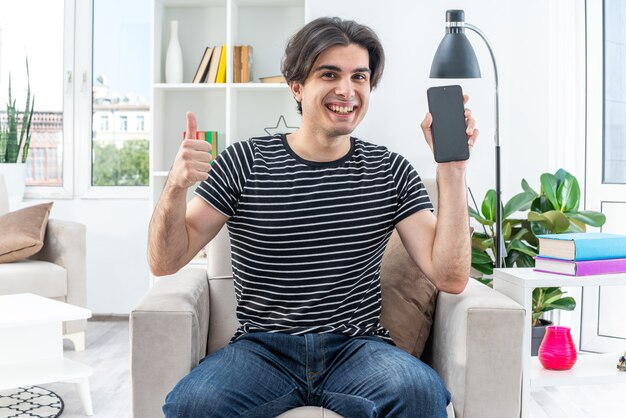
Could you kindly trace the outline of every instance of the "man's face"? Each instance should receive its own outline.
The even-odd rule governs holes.
[[[363,118],[367,110],[370,92],[370,82],[369,55],[366,49],[356,44],[351,44],[346,46],[334,46],[326,50],[318,56],[310,73],[303,84],[293,83],[292,90],[294,97],[302,104],[303,127],[307,126],[315,132],[330,137],[342,136],[351,134]]]

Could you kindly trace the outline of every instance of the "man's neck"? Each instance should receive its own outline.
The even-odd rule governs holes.
[[[287,141],[290,147],[299,157],[309,161],[322,162],[327,162],[339,160],[347,154],[351,147],[350,135],[344,135],[333,137],[321,134],[316,134],[301,128],[292,134],[287,135]]]

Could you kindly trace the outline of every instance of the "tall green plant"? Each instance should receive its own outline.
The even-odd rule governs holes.
[[[571,232],[586,232],[586,226],[601,227],[606,221],[605,215],[599,212],[579,210],[580,196],[580,189],[577,179],[565,170],[559,169],[555,174],[545,173],[540,176],[541,189],[539,194],[531,188],[526,180],[522,179],[521,186],[523,191],[512,197],[502,208],[502,232],[506,253],[504,267],[534,267],[534,258],[538,253],[538,242],[537,235]],[[483,232],[477,230],[472,237],[472,266],[478,271],[487,275],[492,274],[495,263],[495,255],[494,231],[496,207],[496,192],[492,189],[487,192],[482,204],[480,213],[473,208],[469,208],[470,216],[484,226]],[[527,212],[524,217],[513,217],[517,212]]]
[[[8,99],[6,107],[7,111],[7,122],[6,127],[0,127],[0,163],[17,163],[20,156],[22,163],[26,162],[32,133],[30,132],[34,110],[34,96],[31,97],[28,59],[26,59],[27,83],[28,83],[25,109],[22,115],[21,126],[18,132],[18,125],[19,113],[16,106],[16,101],[12,96],[11,76],[9,73]]]
[[[541,189],[539,194],[531,188],[526,180],[522,179],[521,186],[523,191],[512,197],[502,209],[502,233],[506,254],[503,267],[534,267],[534,258],[538,253],[538,235],[572,232],[586,232],[586,226],[601,227],[606,221],[605,215],[597,211],[579,211],[580,189],[577,179],[565,170],[559,169],[555,174],[545,173],[540,176]],[[470,216],[484,226],[483,232],[475,231],[472,237],[472,267],[481,274],[477,279],[489,285],[492,280],[483,276],[492,274],[495,263],[494,231],[496,207],[496,195],[493,189],[487,192],[482,204],[480,213],[474,208],[469,208]],[[533,290],[533,304],[532,321],[535,326],[543,313],[556,309],[571,311],[575,308],[577,302],[571,297],[566,297],[559,287],[537,288]],[[513,218],[517,212],[527,212],[525,217]]]

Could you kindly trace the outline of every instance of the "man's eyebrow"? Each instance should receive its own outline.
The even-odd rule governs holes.
[[[317,67],[314,71],[331,70],[329,71],[342,72],[341,68],[333,65],[327,65],[321,65]],[[362,72],[371,73],[371,70],[367,67],[359,67],[354,69],[352,72],[355,73]]]

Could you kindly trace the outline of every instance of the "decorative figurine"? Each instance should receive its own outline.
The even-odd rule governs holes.
[[[618,362],[616,367],[621,371],[626,371],[626,352],[624,352],[624,355],[619,358]]]

